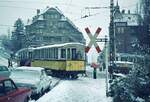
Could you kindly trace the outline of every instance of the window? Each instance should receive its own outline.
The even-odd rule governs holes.
[[[70,59],[70,48],[68,48],[67,51],[67,59]]]
[[[76,49],[74,48],[72,48],[72,58],[73,60],[76,59]]]
[[[49,22],[49,26],[53,26],[53,22]]]
[[[58,59],[58,48],[54,48],[54,58],[57,59]]]
[[[0,71],[8,71],[8,68],[5,66],[0,66]]]
[[[123,27],[118,27],[117,29],[117,33],[124,33],[125,32]]]
[[[13,81],[7,80],[5,82],[4,80],[5,90],[6,94],[7,93],[12,91],[16,89],[15,85],[11,82]]]
[[[66,58],[66,50],[65,49],[61,49],[61,58]]]
[[[0,96],[1,96],[5,95],[4,88],[4,87],[3,83],[0,83]]]

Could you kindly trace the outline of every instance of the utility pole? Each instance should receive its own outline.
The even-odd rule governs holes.
[[[110,47],[109,51],[109,55],[110,67],[109,65],[110,70],[113,70],[113,67],[115,59],[115,40],[114,27],[114,0],[110,0],[110,20],[109,33],[109,39],[110,37],[109,45],[109,49]]]
[[[106,84],[106,96],[108,96],[109,89],[108,82],[108,39],[106,35],[105,37],[105,47],[104,45],[105,53],[105,62],[106,76],[105,82]]]
[[[113,66],[115,59],[115,37],[114,22],[114,0],[110,0],[110,6],[106,7],[85,7],[85,9],[108,9],[109,7],[110,11],[110,19],[109,32],[109,36],[110,40],[109,45],[110,49],[109,56],[110,66]],[[85,16],[88,17],[88,15]]]

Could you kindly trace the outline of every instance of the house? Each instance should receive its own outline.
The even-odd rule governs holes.
[[[126,14],[125,10],[120,11],[120,8],[117,2],[117,5],[115,7],[114,18],[114,22],[115,36],[116,52],[119,53],[125,53],[134,54],[138,53],[139,40],[138,37],[139,37],[141,33],[142,19],[140,15],[138,14],[130,13],[130,9]]]
[[[39,46],[51,44],[55,44],[71,42],[79,42],[85,44],[85,40],[81,31],[66,17],[64,15],[57,7],[48,7],[43,11],[37,10],[37,14],[34,16],[32,20],[28,20],[26,27],[26,34],[27,40],[25,46],[25,47],[32,46]]]

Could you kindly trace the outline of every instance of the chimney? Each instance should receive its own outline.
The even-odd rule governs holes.
[[[45,7],[48,8],[49,8],[49,6]]]
[[[128,10],[128,14],[130,14],[130,10]]]
[[[122,13],[123,14],[125,14],[125,10],[123,8]]]
[[[40,13],[40,9],[37,9],[37,15],[41,14]]]

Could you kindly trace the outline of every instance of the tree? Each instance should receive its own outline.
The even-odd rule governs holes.
[[[25,37],[24,25],[21,19],[19,17],[14,24],[14,28],[15,28],[13,32],[12,33],[11,39],[12,43],[12,47],[13,45],[12,50],[14,52],[15,52],[19,50],[23,47],[23,44],[25,40],[24,41]]]
[[[144,55],[144,63],[136,63],[133,70],[130,73],[126,78],[116,79],[113,82],[110,88],[113,95],[114,102],[150,102],[150,8],[150,1],[148,0],[141,0],[142,2],[143,10],[143,14],[141,15],[144,15],[143,20],[143,26],[141,35],[139,35],[139,44],[140,48],[139,52]]]

